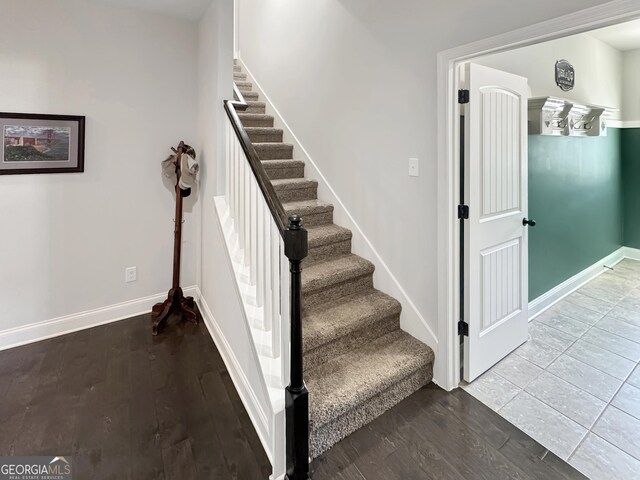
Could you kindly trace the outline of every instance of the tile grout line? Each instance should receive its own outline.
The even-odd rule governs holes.
[[[592,323],[585,322],[573,315],[568,315],[561,312],[555,312],[563,317],[579,322],[588,326],[587,330],[577,337],[570,333],[540,321],[539,324],[558,332],[574,338],[565,348],[560,349],[540,339],[535,340],[559,354],[544,368],[519,353],[517,349],[512,353],[522,360],[536,367],[539,371],[521,387],[496,370],[494,365],[489,371],[493,373],[513,387],[517,392],[506,403],[495,410],[499,414],[510,422],[503,414],[503,410],[524,392],[555,412],[584,430],[578,443],[566,458],[568,464],[577,451],[591,434],[633,459],[640,460],[609,441],[600,436],[592,430],[600,420],[609,407],[618,408],[611,405],[614,399],[640,365],[640,359],[635,360],[622,356],[616,351],[596,344],[583,337],[594,328],[601,331],[627,341],[640,345],[638,342],[597,327],[597,324],[610,315],[613,310],[617,307],[637,289],[640,285],[638,284],[628,290],[621,299],[616,302],[609,302],[585,293],[579,292],[589,298],[612,306],[604,313],[579,304],[568,301],[571,305],[593,312],[600,316],[596,322]],[[544,371],[555,378],[603,403],[602,408],[588,428],[572,419],[526,389],[541,376]],[[610,397],[606,401],[594,395],[583,388],[549,371],[548,368],[556,362],[563,354],[575,361],[612,378],[620,383]],[[591,365],[568,353],[569,351],[579,340],[583,340],[588,345],[633,364],[633,366],[623,379],[618,378],[600,367]],[[611,273],[618,278],[625,279],[620,275],[616,272]],[[529,341],[535,339],[529,333]],[[620,307],[631,312],[634,310]],[[624,318],[619,320],[628,323]],[[547,447],[543,444],[548,451],[552,451]],[[621,412],[628,413],[622,409]]]
[[[522,359],[536,366],[542,370],[531,380],[525,385],[526,386],[521,388],[502,375],[498,371],[494,371],[494,373],[520,389],[520,391],[502,407],[498,411],[498,413],[515,399],[522,392],[526,393],[568,420],[571,421],[586,430],[578,444],[571,452],[567,458],[567,462],[584,442],[590,433],[599,436],[592,431],[593,428],[597,422],[611,404],[616,395],[625,384],[628,379],[633,373],[640,363],[640,362],[634,362],[635,364],[629,373],[621,383],[607,402],[597,397],[591,393],[567,380],[560,377],[552,372],[546,370],[562,355],[568,355],[573,359],[589,367],[593,368],[618,380],[621,380],[619,378],[611,376],[610,373],[604,371],[585,363],[580,360],[573,357],[566,352],[592,328],[597,328],[594,323],[581,337],[576,338],[568,347],[561,351],[541,340],[541,342],[557,351],[562,352],[547,367],[543,368],[527,359],[519,355]],[[526,388],[538,378],[539,378],[543,371],[583,392],[605,403],[605,404],[601,411],[589,427],[587,427],[577,422],[544,401],[531,392],[527,391]],[[544,325],[548,327],[562,332],[562,331],[552,326]],[[588,344],[593,345],[589,341],[585,340]],[[613,351],[608,353],[616,355]],[[606,317],[605,313],[602,318]],[[615,448],[619,448],[612,444]],[[603,349],[603,350],[607,351],[609,350]],[[601,440],[605,441],[607,440],[603,439]]]
[[[636,369],[640,363],[640,362],[635,362],[635,366],[631,370],[630,372],[621,383],[608,401],[603,409],[588,429],[587,433],[578,444],[571,453],[567,459],[568,462],[573,456],[586,439],[589,433],[591,433],[601,438],[602,438],[593,431],[593,429],[601,418],[605,411],[610,407],[612,402],[623,387],[626,383],[629,378],[633,373]],[[624,299],[628,297],[633,289],[637,288],[638,284],[627,293],[618,302],[614,303],[612,308],[605,314],[604,314],[600,320],[591,326],[591,327],[585,334],[590,330],[594,328],[598,328],[596,325],[604,318],[610,315],[611,311],[621,303]],[[614,447],[622,451],[622,449],[620,449],[606,440],[607,439],[601,439],[610,444]],[[582,294],[594,299],[602,301],[603,300],[598,299],[587,294]],[[598,346],[586,340],[584,341],[592,345]],[[603,371],[601,370],[596,367],[596,370]],[[616,354],[614,351],[610,353]],[[625,338],[624,336],[619,338]],[[622,358],[626,358],[619,355]],[[607,350],[606,348],[602,350]],[[606,371],[602,373],[607,373]],[[576,359],[574,360],[581,361]],[[626,339],[630,341],[632,340]],[[634,458],[636,457],[631,456]],[[588,307],[583,307],[586,308]],[[598,347],[601,348],[603,347]]]
[[[585,431],[577,445],[566,458],[567,463],[590,434],[593,434],[608,444],[633,458],[640,460],[600,436],[592,430],[597,422],[611,404],[612,401],[636,367],[630,373],[617,389],[609,401],[607,401],[601,411],[593,422],[590,427],[586,427],[567,416],[532,393],[526,390],[526,387],[532,383],[544,372],[545,372],[601,401],[602,400],[570,382],[559,377],[553,373],[543,369],[524,387],[520,387],[496,371],[492,372],[518,389],[518,392],[501,407],[495,411],[499,414],[506,420],[513,424],[511,420],[507,419],[501,412],[506,407],[515,400],[516,397],[522,393],[529,395],[567,420],[577,425]],[[541,442],[540,442],[547,450],[552,452],[562,458],[560,454],[555,452]],[[473,395],[472,391],[468,393]],[[530,435],[532,433],[524,432]],[[624,410],[620,410],[625,414]],[[529,360],[522,358],[526,361]],[[514,424],[518,429],[518,426]]]
[[[638,459],[634,456],[629,454],[617,446],[605,439],[600,436],[595,432],[593,432],[593,429],[604,413],[609,407],[618,408],[614,406],[613,407],[612,402],[616,396],[622,388],[626,383],[628,379],[633,373],[638,366],[638,362],[636,365],[623,381],[612,396],[596,419],[589,428],[587,434],[579,443],[569,456],[567,460],[569,460],[575,453],[578,449],[584,442],[589,433],[594,435],[621,451],[632,457]],[[635,418],[634,416],[620,409],[620,411],[629,415]]]

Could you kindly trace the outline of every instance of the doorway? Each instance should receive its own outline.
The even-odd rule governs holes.
[[[620,114],[626,103],[635,104],[612,79],[624,77],[625,61],[634,70],[635,53],[602,42],[599,31],[574,39],[584,51],[584,60],[571,48],[572,37],[554,41],[548,49],[552,56],[569,52],[578,72],[584,72],[580,86],[572,92],[549,92],[539,78],[529,82],[527,141],[530,152],[525,161],[533,160],[521,185],[533,184],[527,200],[511,208],[486,210],[486,193],[505,184],[504,164],[491,163],[489,187],[481,155],[474,161],[473,133],[486,140],[486,130],[503,142],[505,134],[491,113],[505,108],[505,101],[485,100],[483,92],[517,90],[505,84],[508,73],[486,67],[496,64],[481,58],[471,61],[485,64],[475,71],[486,75],[479,87],[474,87],[474,65],[468,66],[460,77],[475,98],[490,115],[474,126],[473,108],[465,104],[465,200],[471,203],[469,210],[480,212],[465,221],[464,290],[463,318],[469,321],[469,336],[465,338],[463,379],[475,380],[465,389],[591,478],[634,478],[640,475],[640,448],[635,436],[640,429],[640,283],[640,252],[635,245],[636,190],[637,157],[640,145],[634,138],[640,134],[634,120]],[[497,215],[500,219],[518,215],[526,222],[530,213],[542,227],[526,251],[535,259],[531,274],[518,285],[532,280],[518,313],[531,309],[524,322],[528,330],[524,345],[519,348],[522,338],[512,332],[494,344],[482,344],[515,310],[504,306],[505,283],[498,274],[508,275],[513,257],[506,256],[482,265],[483,260],[506,247],[527,245],[527,235],[523,233],[514,241],[503,229],[501,237],[483,245],[482,229]],[[530,81],[537,70],[544,72],[548,60],[534,54],[545,48],[539,45],[510,55],[524,62],[541,61],[528,67]],[[633,50],[640,50],[640,23],[634,22],[620,28],[637,28],[639,43]],[[512,72],[522,74],[524,66],[515,61]],[[597,69],[597,65],[606,67],[609,56],[618,67]],[[544,117],[556,107],[559,116]],[[546,119],[555,131],[545,131]],[[473,193],[474,178],[480,192]],[[473,255],[479,264],[473,272]],[[474,287],[480,301],[472,299]],[[495,162],[495,149],[488,155]],[[579,111],[581,122],[572,116]],[[585,76],[589,64],[595,67]],[[467,243],[480,245],[474,250]],[[599,106],[588,104],[598,99]]]
[[[640,18],[640,7],[633,2],[618,1],[595,7],[483,40],[438,53],[438,116],[439,120],[438,137],[438,211],[438,276],[440,280],[438,295],[438,359],[435,369],[439,384],[447,389],[457,388],[460,381],[460,350],[458,330],[461,297],[459,287],[461,265],[459,248],[460,226],[457,214],[461,190],[459,161],[461,147],[456,139],[460,137],[459,110],[457,90],[461,87],[457,69],[458,65],[482,55],[507,51],[600,28],[625,22]]]

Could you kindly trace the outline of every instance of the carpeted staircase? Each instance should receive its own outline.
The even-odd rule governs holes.
[[[434,355],[430,348],[400,329],[400,302],[375,289],[373,285],[374,264],[351,253],[351,231],[333,223],[333,206],[317,199],[317,181],[304,179],[304,162],[293,158],[293,145],[283,143],[283,130],[274,127],[274,117],[265,114],[265,104],[261,102],[239,66],[234,66],[234,79],[250,108],[239,115],[287,213],[301,215],[309,236],[309,256],[303,262],[302,288],[303,292],[303,331],[305,379],[310,396],[310,456],[314,458],[418,389],[431,381]]]

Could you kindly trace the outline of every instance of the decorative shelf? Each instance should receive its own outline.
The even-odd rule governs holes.
[[[556,97],[539,97],[529,99],[528,106],[528,127],[530,135],[571,136],[606,136],[607,130],[607,122],[618,109],[600,106],[581,104]]]

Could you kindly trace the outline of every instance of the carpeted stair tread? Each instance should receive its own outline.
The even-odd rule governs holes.
[[[251,91],[252,89],[252,83],[247,81],[236,81],[235,83],[239,90],[240,89],[242,91]]]
[[[283,130],[280,128],[260,126],[246,126],[245,124],[245,129],[249,134],[254,133],[278,133],[282,135]],[[255,142],[258,143],[262,143],[260,142]]]
[[[314,180],[308,180],[305,178],[296,178],[292,179],[276,179],[271,181],[272,184],[276,190],[276,191],[283,190],[299,189],[313,187],[317,187],[318,182]]]
[[[268,160],[263,160],[262,163],[265,168],[291,168],[296,167],[305,166],[305,162],[303,160],[289,159],[272,159]]]
[[[240,116],[252,113],[264,114],[265,112],[266,106],[265,102],[257,101],[251,101],[245,98],[245,100],[248,106],[246,110],[242,112],[238,112]]]
[[[239,117],[244,127],[246,128],[253,127],[251,128],[260,127],[273,127],[274,123],[274,116],[268,115],[261,113],[243,113],[238,114]]]
[[[324,225],[314,226],[307,228],[308,234],[308,244],[310,249],[317,247],[345,241],[349,241],[352,237],[352,233],[350,230],[335,224]]]
[[[241,71],[241,66],[237,65],[234,64],[233,71],[236,72],[241,72],[242,70]]]
[[[402,330],[396,330],[344,355],[331,360],[307,372],[305,380],[310,396],[310,425],[312,431],[330,422],[341,415],[366,403],[372,398],[422,368],[426,368],[434,359],[433,350]]]
[[[241,91],[242,96],[244,97],[245,101],[249,102],[250,101],[257,101],[260,95],[256,92],[248,91]]]
[[[283,203],[283,207],[288,215],[298,214],[302,217],[304,226],[304,219],[305,215],[310,215],[328,212],[333,212],[333,205],[316,199],[317,200],[308,200]]]
[[[252,142],[255,149],[258,155],[261,160],[280,159],[286,159],[293,158],[293,145],[284,143],[256,142]]]
[[[375,267],[371,262],[357,255],[349,254],[327,261],[312,265],[303,269],[302,278],[302,286],[303,294],[307,294],[316,291],[325,289],[330,286],[349,281],[349,280],[373,274]]]
[[[259,142],[268,143],[281,143],[283,136],[283,130],[278,128],[269,127],[253,126],[246,126],[245,124],[245,129],[252,143],[261,143]]]
[[[351,253],[351,248],[352,232],[345,228],[339,226],[332,223],[314,226],[307,226],[309,247],[308,255],[304,260],[304,269],[316,263],[330,260],[339,256],[346,255]]]
[[[287,179],[273,179],[272,184],[281,202],[304,200],[311,200],[317,198],[317,192],[318,182],[314,180],[308,180],[304,178],[291,178]]]
[[[402,307],[398,301],[386,294],[375,289],[365,293],[361,293],[341,298],[336,303],[318,305],[305,311],[303,317],[303,347],[305,352],[330,343],[343,336],[348,336],[361,329],[370,327],[381,320],[391,317],[398,317],[396,328],[399,328],[399,315]]]
[[[304,178],[304,172],[305,162],[300,160],[292,160],[265,160],[261,162],[270,179],[272,180],[288,178]]]

